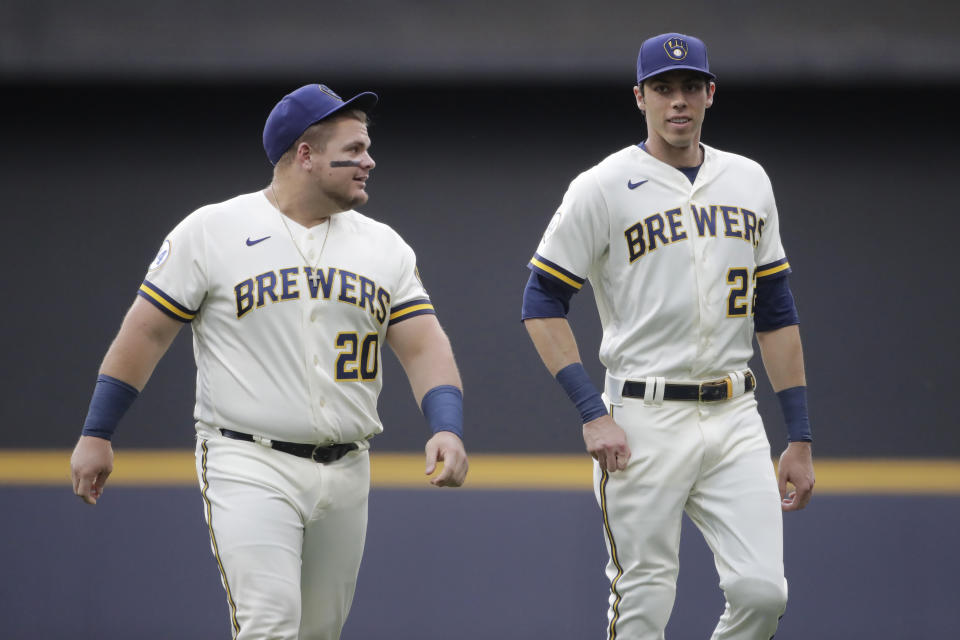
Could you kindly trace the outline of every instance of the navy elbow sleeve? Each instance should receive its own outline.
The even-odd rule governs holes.
[[[799,324],[799,318],[793,295],[789,285],[788,278],[785,276],[771,279],[758,279],[756,287],[756,300],[754,308],[754,316],[755,330],[759,332],[773,330],[792,325]]]
[[[542,276],[532,270],[524,290],[522,310],[522,320],[533,318],[566,317],[570,306],[570,301],[574,292],[558,283]]]

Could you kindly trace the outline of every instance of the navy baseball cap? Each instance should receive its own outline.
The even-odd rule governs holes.
[[[706,45],[698,38],[677,33],[666,33],[647,39],[641,46],[637,62],[637,81],[639,86],[646,79],[659,74],[678,69],[687,69],[697,71],[715,80],[716,76],[709,71]]]
[[[378,101],[378,96],[371,92],[363,92],[346,101],[326,86],[321,84],[310,84],[299,88],[283,97],[272,110],[266,121],[263,133],[263,144],[268,158],[272,165],[276,165],[280,158],[303,133],[310,126],[344,109],[351,107],[368,113]]]

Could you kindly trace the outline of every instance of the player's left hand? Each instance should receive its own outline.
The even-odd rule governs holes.
[[[812,445],[808,442],[791,442],[780,457],[778,468],[778,482],[781,499],[782,511],[792,511],[802,509],[808,504],[812,496],[815,479],[812,458]],[[788,483],[793,484],[794,490],[788,492]]]
[[[429,479],[432,485],[441,487],[445,486],[458,487],[463,484],[468,470],[468,461],[462,440],[454,433],[447,431],[438,431],[425,445],[426,461],[426,467],[425,472],[428,477],[437,469],[437,462],[443,461],[443,469],[436,477]]]

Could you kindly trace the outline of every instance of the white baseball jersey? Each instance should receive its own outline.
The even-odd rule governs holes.
[[[308,229],[283,216],[260,191],[199,209],[183,220],[166,238],[138,293],[172,318],[192,323],[195,359],[198,367],[195,413],[198,428],[226,428],[275,440],[315,444],[361,441],[383,431],[375,406],[382,383],[380,353],[389,325],[434,310],[417,274],[414,252],[393,229],[352,210],[334,215],[325,223]]]
[[[599,357],[613,377],[632,379],[659,375],[677,381],[716,378],[746,367],[752,353],[754,279],[790,273],[779,235],[777,211],[770,182],[762,167],[750,159],[704,146],[704,161],[693,184],[680,172],[635,145],[616,152],[574,179],[530,263],[532,268],[576,290],[589,278],[595,294],[603,331]]]

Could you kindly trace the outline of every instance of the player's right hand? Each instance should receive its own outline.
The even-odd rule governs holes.
[[[82,499],[85,503],[94,505],[102,495],[105,483],[113,468],[113,453],[110,441],[101,438],[90,436],[81,436],[73,452],[71,459],[71,473],[74,493]]]
[[[627,442],[626,434],[610,415],[604,415],[583,425],[583,436],[587,451],[597,460],[601,468],[609,472],[625,469],[631,456],[631,452]]]

